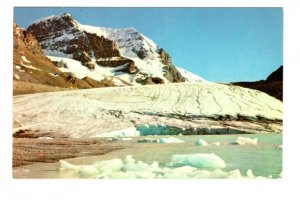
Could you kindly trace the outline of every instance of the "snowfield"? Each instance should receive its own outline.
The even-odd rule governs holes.
[[[181,83],[175,84],[123,87],[103,88],[47,93],[40,93],[27,95],[15,96],[13,102],[14,107],[13,112],[14,120],[19,122],[20,127],[14,127],[14,132],[23,129],[27,129],[36,134],[42,134],[49,137],[71,137],[75,138],[88,137],[104,137],[146,135],[160,134],[159,130],[163,130],[166,135],[186,133],[201,134],[239,133],[282,132],[282,102],[264,93],[258,91],[235,86],[212,83],[199,83],[195,84]]]

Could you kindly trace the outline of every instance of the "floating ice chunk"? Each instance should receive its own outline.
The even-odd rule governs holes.
[[[240,170],[236,169],[236,170],[229,171],[228,179],[229,178],[241,178],[241,174]]]
[[[127,173],[122,171],[117,171],[119,172],[115,172],[109,175],[109,178],[116,179],[134,179],[136,178],[134,174]]]
[[[79,175],[85,178],[95,178],[99,179],[114,178],[129,178],[133,179],[138,178],[148,179],[157,178],[267,178],[259,176],[255,177],[250,169],[247,171],[246,176],[241,175],[240,169],[238,169],[227,172],[220,168],[225,168],[225,162],[220,158],[214,154],[189,154],[185,155],[173,155],[169,167],[161,166],[155,160],[152,164],[148,164],[141,161],[135,161],[130,154],[124,159],[124,163],[121,159],[99,161],[91,165],[73,165],[65,161],[61,160],[61,169],[75,170]],[[278,176],[282,177],[282,173]],[[272,178],[270,175],[268,178]]]
[[[177,138],[171,137],[167,138],[162,138],[158,141],[161,143],[183,143],[184,141]]]
[[[111,159],[113,160],[98,161],[93,164],[93,165],[97,170],[102,171],[108,170],[117,171],[121,169],[124,165],[122,160],[120,159]]]
[[[208,146],[208,143],[205,141],[201,139],[197,140],[195,144],[199,146]]]
[[[80,175],[84,175],[88,176],[97,174],[100,172],[93,166],[89,165],[85,165],[80,167],[78,172]]]
[[[238,137],[236,141],[231,144],[244,145],[257,145],[258,139],[256,138],[253,139],[249,138],[242,137]]]
[[[226,166],[225,162],[218,156],[212,153],[213,154],[195,154],[177,155],[173,155],[171,159],[171,161],[168,165],[172,167],[189,166],[195,167],[198,168],[209,168],[216,169],[225,168]]]
[[[229,174],[229,173],[219,169],[217,169],[213,171],[205,170],[198,170],[193,173],[192,177],[195,178],[227,178]]]
[[[181,166],[183,167],[179,167],[172,170],[172,173],[176,173],[189,174],[192,172],[193,172],[197,170],[197,168],[189,166]]]
[[[250,178],[254,178],[255,176],[254,177],[253,173],[251,169],[248,169],[247,173],[247,177]]]
[[[125,163],[135,163],[135,159],[133,159],[132,155],[127,155],[125,159]]]
[[[58,161],[60,162],[60,169],[65,170],[79,170],[81,166],[79,165],[73,165],[63,160]]]
[[[147,138],[144,138],[140,139],[136,142],[141,143],[157,143],[160,141],[157,139]]]
[[[213,146],[220,146],[221,143],[219,142],[214,142],[209,145]]]

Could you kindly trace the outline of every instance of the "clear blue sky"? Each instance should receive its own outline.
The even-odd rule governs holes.
[[[25,28],[32,22],[42,17],[59,14],[63,12],[68,12],[80,23],[88,25],[117,28],[134,27],[167,51],[171,56],[174,64],[187,69],[210,81],[221,82],[248,81],[252,81],[264,79],[273,71],[283,64],[283,12],[282,8],[37,8],[39,7],[31,8],[14,8],[14,19],[20,26]]]

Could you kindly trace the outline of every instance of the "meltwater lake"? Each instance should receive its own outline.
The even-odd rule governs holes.
[[[282,168],[282,134],[235,134],[233,135],[177,135],[172,137],[185,141],[180,143],[141,143],[137,141],[146,137],[135,137],[125,140],[118,140],[111,143],[111,145],[118,145],[124,147],[124,149],[113,151],[106,154],[97,156],[81,157],[63,160],[67,163],[65,169],[62,169],[62,165],[60,162],[52,163],[38,163],[14,168],[13,172],[14,178],[214,178],[251,178],[247,173],[249,169],[252,170],[254,177],[281,178]],[[214,154],[225,162],[226,166],[221,169],[203,169],[188,163],[183,164],[175,171],[173,170],[175,165],[169,166],[173,155],[193,155],[195,154]],[[258,141],[256,145],[240,145],[232,144],[239,137],[244,137],[253,139],[257,137]],[[208,143],[208,146],[198,146],[194,143],[201,138]],[[167,138],[170,136],[147,136],[146,138],[156,139]],[[210,156],[206,161],[211,162]],[[238,170],[241,175],[236,175]],[[116,173],[111,172],[116,169]],[[109,169],[110,166],[115,169]]]

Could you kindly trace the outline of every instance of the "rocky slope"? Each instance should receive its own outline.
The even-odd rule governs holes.
[[[269,75],[266,79],[267,80],[263,80],[252,82],[238,82],[232,83],[232,84],[244,87],[258,90],[266,93],[282,101],[283,99],[283,66],[280,66],[280,67]]]
[[[190,79],[183,76],[172,63],[170,56],[161,48],[151,40],[132,28],[120,29],[114,29],[90,26],[81,24],[72,18],[70,14],[65,13],[55,16],[51,16],[38,20],[30,25],[27,30],[36,37],[47,56],[52,60],[57,62],[62,60],[68,65],[68,69],[63,69],[62,71],[71,73],[76,77],[80,79],[87,77],[99,81],[106,77],[110,77],[116,85],[154,84],[180,82],[188,81]],[[202,81],[200,78],[196,81]]]
[[[40,136],[80,138],[84,137],[125,136],[156,134],[220,134],[241,133],[282,132],[282,102],[262,92],[235,86],[212,83],[198,83],[194,84],[179,83],[150,86],[118,87],[37,94],[14,97],[14,107],[13,116],[15,121],[14,133],[19,136],[23,134]]]
[[[13,27],[13,62],[14,94],[22,94],[47,91],[63,90],[75,88],[91,88],[96,86],[101,87],[105,86],[105,81],[95,83],[91,85],[88,81],[79,79],[73,76],[72,74],[63,72],[59,69],[57,65],[53,63],[50,59],[46,57],[39,43],[33,35],[27,31],[22,29],[14,22]],[[108,84],[113,86],[113,83]]]

